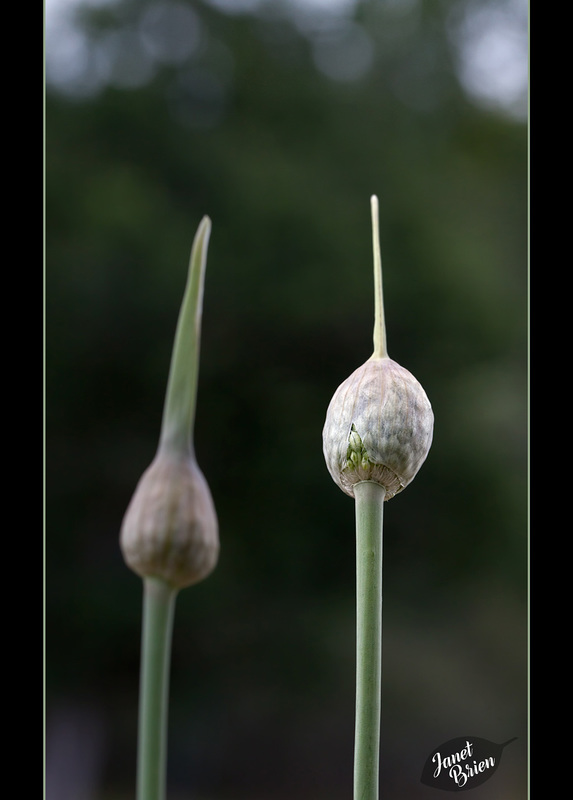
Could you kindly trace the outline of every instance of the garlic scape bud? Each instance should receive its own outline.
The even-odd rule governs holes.
[[[378,199],[373,195],[371,202],[373,233],[375,296],[374,351],[372,356],[338,387],[329,405],[323,430],[323,450],[327,467],[335,483],[349,496],[354,497],[354,486],[361,481],[372,481],[384,487],[386,501],[403,490],[414,478],[427,456],[432,442],[434,417],[430,403],[422,386],[411,373],[391,359],[387,355],[378,224]]]
[[[199,226],[192,247],[187,283],[177,325],[164,408],[159,446],[154,459],[139,481],[122,523],[120,543],[126,564],[140,576],[161,578],[177,589],[191,585],[206,577],[214,568],[218,558],[219,546],[217,517],[209,487],[196,461],[193,442],[199,359],[203,292],[207,250],[211,227],[210,218],[204,217]]]

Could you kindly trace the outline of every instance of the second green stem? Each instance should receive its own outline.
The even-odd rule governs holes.
[[[356,514],[357,602],[357,654],[354,777],[354,800],[377,800],[379,795],[380,702],[381,698],[382,630],[382,565],[384,488],[375,482],[365,481],[354,485]]]
[[[177,590],[159,578],[147,577],[144,581],[143,629],[142,635],[137,784],[137,800],[164,800],[166,791],[167,731],[170,658],[175,601]]]

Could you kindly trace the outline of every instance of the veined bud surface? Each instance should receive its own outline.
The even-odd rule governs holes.
[[[374,352],[370,359],[355,371],[338,387],[329,405],[323,430],[323,452],[328,470],[335,483],[349,496],[354,497],[354,485],[368,480],[385,487],[385,501],[404,489],[414,478],[427,456],[432,442],[434,418],[432,408],[424,389],[412,374],[389,357],[387,352],[378,225],[378,201],[375,195],[371,199],[374,260],[375,305]]]
[[[216,566],[219,550],[218,524],[211,493],[202,472],[193,458],[184,455],[160,453],[141,477],[125,515],[120,536],[120,543],[124,559],[131,569],[142,577],[150,576],[159,577],[177,588],[187,587],[205,578]]]
[[[327,467],[335,483],[347,494],[354,497],[354,484],[367,480],[378,483],[386,489],[386,501],[403,490],[414,478],[427,456],[432,442],[434,417],[431,405],[422,386],[410,372],[388,357],[371,359],[352,373],[337,389],[329,405],[323,430],[323,450]]]

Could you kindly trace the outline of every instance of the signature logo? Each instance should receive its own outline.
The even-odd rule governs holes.
[[[511,739],[502,744],[496,744],[482,738],[468,736],[450,740],[434,750],[425,763],[421,778],[421,782],[426,785],[450,791],[461,791],[473,788],[482,784],[491,777],[498,767],[503,749],[518,737]]]

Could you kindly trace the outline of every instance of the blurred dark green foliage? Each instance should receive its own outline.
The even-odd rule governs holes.
[[[391,798],[425,797],[418,773],[433,746],[467,732],[499,742],[519,736],[491,783],[475,790],[475,797],[523,798],[526,721],[527,394],[527,125],[476,106],[465,96],[456,77],[444,22],[451,3],[419,3],[415,26],[377,2],[359,5],[356,17],[375,45],[373,66],[358,80],[334,82],[313,66],[311,42],[278,13],[225,15],[202,3],[189,3],[202,23],[203,45],[186,63],[158,68],[147,83],[133,89],[110,85],[94,96],[69,98],[48,86],[46,100],[46,563],[48,753],[51,715],[63,707],[95,708],[105,731],[97,798],[131,797],[135,752],[142,583],[123,565],[118,544],[120,523],[136,483],[156,451],[172,341],[193,237],[203,213],[213,220],[205,293],[195,449],[218,508],[222,549],[219,567],[208,580],[178,597],[173,653],[170,776],[174,798],[339,798],[351,793],[354,673],[354,506],[331,482],[322,458],[321,431],[327,405],[336,387],[372,353],[373,297],[369,197],[378,193],[389,353],[420,380],[435,408],[435,438],[429,458],[410,488],[386,506],[384,557],[384,670],[382,783]],[[110,28],[126,30],[150,4],[133,0],[85,16],[84,25],[94,39]]]

